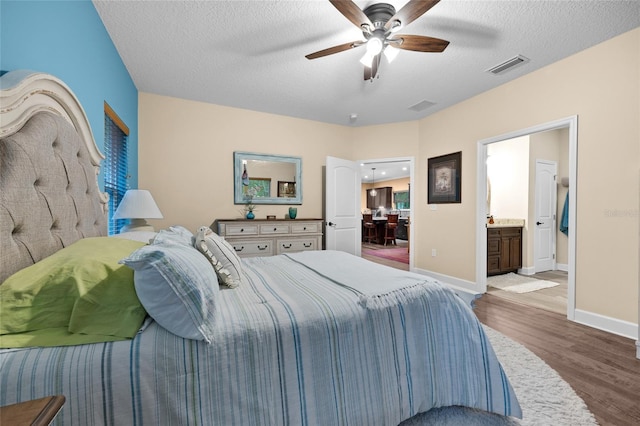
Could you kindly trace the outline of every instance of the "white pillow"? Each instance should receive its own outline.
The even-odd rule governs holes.
[[[193,247],[194,243],[194,235],[187,229],[181,226],[177,225],[169,227],[168,229],[160,230],[156,235],[151,244],[180,244],[188,246]]]
[[[132,231],[111,235],[111,237],[127,239],[135,241],[143,242],[149,244],[155,237],[158,233],[151,231]]]
[[[240,259],[231,245],[221,237],[214,233],[209,227],[204,226],[199,228],[195,238],[195,247],[207,257],[213,266],[221,282],[231,288],[238,287],[241,281],[242,271],[242,267]]]
[[[219,288],[217,276],[209,261],[195,248],[179,244],[155,244],[142,247],[118,263],[125,264],[134,270],[134,282],[137,295],[148,314],[162,326],[180,337],[211,342],[216,319]]]

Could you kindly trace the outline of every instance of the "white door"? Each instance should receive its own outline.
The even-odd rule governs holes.
[[[326,228],[325,233],[326,249],[348,252],[357,256],[361,256],[361,178],[359,169],[355,162],[327,156],[326,161],[325,189],[326,187],[325,214]]]
[[[555,269],[555,246],[557,195],[557,185],[556,180],[557,166],[556,162],[543,160],[536,160],[535,191],[535,222],[533,226],[534,231],[533,235],[534,241],[534,267],[536,273]]]

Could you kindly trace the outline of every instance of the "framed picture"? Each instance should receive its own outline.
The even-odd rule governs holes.
[[[243,194],[244,198],[262,198],[271,196],[271,178],[249,178],[249,184],[242,187]]]
[[[461,152],[454,153],[428,159],[428,204],[453,203],[461,203]]]
[[[278,181],[277,197],[293,198],[296,197],[296,182],[286,181]]]

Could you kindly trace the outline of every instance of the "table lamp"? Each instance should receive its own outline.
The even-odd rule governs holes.
[[[120,232],[141,231],[154,231],[154,227],[147,223],[146,219],[162,219],[163,216],[153,198],[151,194],[148,190],[133,189],[127,191],[124,196],[113,215],[113,219],[130,219],[130,223],[122,227]]]

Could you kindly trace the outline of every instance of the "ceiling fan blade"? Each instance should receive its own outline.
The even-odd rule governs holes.
[[[368,17],[364,13],[353,1],[349,0],[329,0],[336,9],[342,14],[350,21],[358,27],[361,28],[363,24],[368,25],[371,30],[373,30],[374,26]]]
[[[393,26],[395,21],[400,21],[400,27],[404,27],[421,16],[438,3],[441,0],[411,0],[391,18],[386,23],[384,27],[386,31],[390,30]]]
[[[364,67],[364,80],[371,80],[376,77],[382,54],[380,53],[373,58],[371,67]]]
[[[348,50],[360,46],[364,43],[360,41],[355,41],[353,42],[346,43],[339,45],[335,46],[306,55],[305,57],[310,60],[318,58]]]
[[[422,52],[433,52],[438,53],[444,51],[449,44],[449,41],[431,37],[415,35],[398,35],[393,38],[396,40],[402,40],[402,43],[395,43],[391,40],[391,46],[401,49]]]

